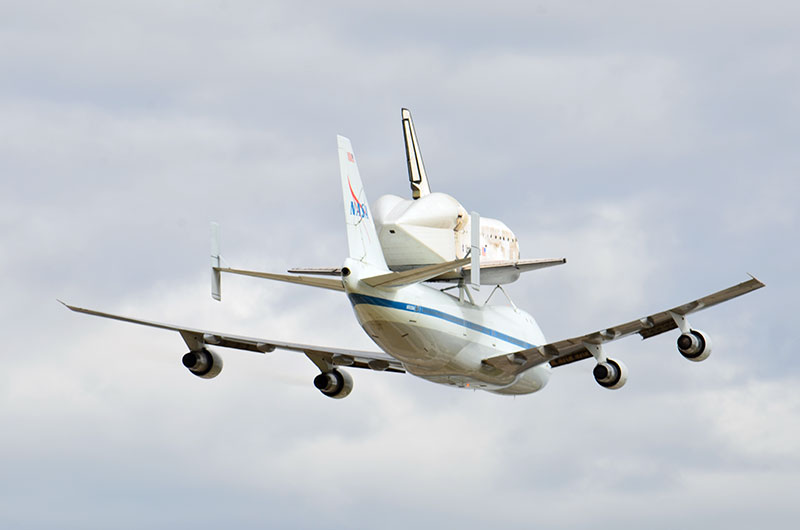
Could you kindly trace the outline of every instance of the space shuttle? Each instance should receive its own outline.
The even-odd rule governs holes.
[[[522,272],[540,269],[566,263],[565,258],[520,259],[520,247],[518,239],[510,228],[500,220],[480,216],[475,212],[468,212],[458,200],[446,193],[432,192],[419,145],[418,139],[410,111],[404,107],[401,112],[408,176],[412,198],[406,199],[396,195],[386,195],[379,197],[372,207],[372,213],[385,259],[390,270],[398,272],[451,262],[470,257],[470,263],[462,268],[445,272],[429,280],[433,282],[446,282],[463,285],[466,281],[476,290],[482,285],[501,285],[515,282]],[[339,269],[298,269],[288,272],[339,275]],[[477,231],[480,237],[473,239],[472,233]]]

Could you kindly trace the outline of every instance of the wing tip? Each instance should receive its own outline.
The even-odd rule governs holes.
[[[56,299],[57,301],[65,307],[72,311],[77,311],[78,309],[77,307],[73,306],[70,305],[60,299]]]
[[[752,274],[748,272],[748,276],[750,276],[750,278],[758,284],[758,287],[756,288],[761,288],[766,286],[766,284],[761,281]]]

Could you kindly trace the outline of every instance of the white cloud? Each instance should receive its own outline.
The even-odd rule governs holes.
[[[770,469],[797,470],[800,466],[800,461],[796,449],[797,441],[800,436],[800,398],[794,390],[798,382],[793,379],[776,381],[746,381],[723,392],[712,393],[699,401],[703,410],[702,414],[706,416],[717,432],[723,448],[731,452],[731,458],[745,466],[766,467]]]

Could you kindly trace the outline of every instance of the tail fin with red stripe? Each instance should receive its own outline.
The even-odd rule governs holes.
[[[371,265],[389,270],[384,257],[372,217],[351,144],[350,140],[341,136],[337,136],[340,168],[349,251],[349,257]]]

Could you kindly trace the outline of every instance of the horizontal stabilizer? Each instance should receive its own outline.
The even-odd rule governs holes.
[[[328,276],[332,276],[341,277],[342,273],[342,269],[335,267],[330,267],[326,268],[293,268],[286,271],[293,274],[307,274]]]
[[[521,273],[534,270],[565,264],[566,258],[544,258],[538,259],[511,261],[501,261],[483,262],[480,266],[480,283],[484,285],[499,285],[511,283],[517,280]],[[445,282],[458,282],[462,280],[469,280],[470,276],[471,265],[466,265],[460,271],[443,273],[430,281]]]
[[[437,264],[420,267],[400,272],[393,272],[381,275],[363,279],[362,281],[372,287],[392,288],[423,282],[440,275],[445,272],[457,269],[464,266],[471,261],[469,257],[463,259]]]
[[[484,285],[500,285],[512,283],[518,279],[521,273],[561,265],[566,263],[566,258],[542,258],[538,259],[511,261],[497,261],[483,262],[480,267],[481,271],[480,282]],[[468,280],[470,276],[471,264],[467,263],[458,271],[456,267],[446,268],[444,272],[432,277],[429,277],[421,281],[446,282],[456,283],[462,280]],[[328,267],[330,268],[294,268],[287,271],[290,273],[340,277],[342,273],[342,268]],[[450,267],[447,263],[434,265]],[[417,271],[424,267],[411,269]]]
[[[341,279],[326,278],[280,274],[252,271],[228,268],[215,268],[214,271],[248,276],[285,282],[299,284],[338,291],[345,291]]]

